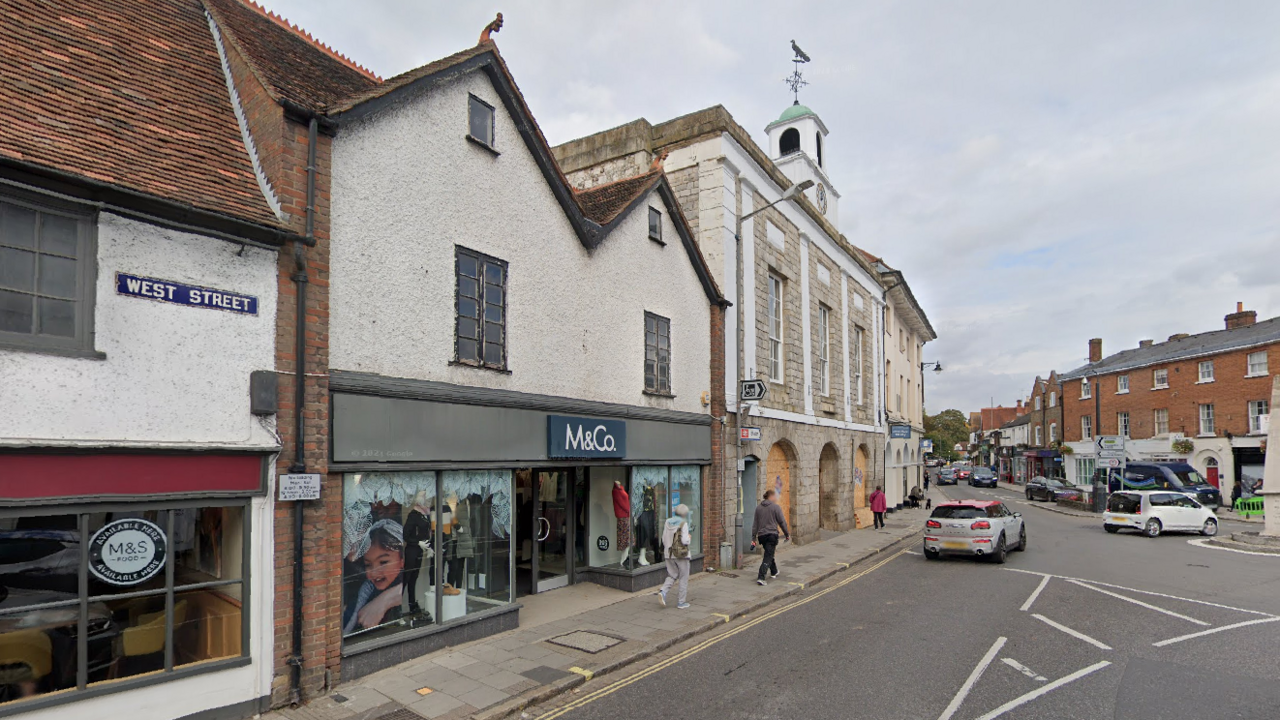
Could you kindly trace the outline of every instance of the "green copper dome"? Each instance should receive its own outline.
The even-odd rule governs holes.
[[[785,122],[805,115],[816,114],[811,109],[806,106],[798,104],[793,104],[783,112],[776,122]]]

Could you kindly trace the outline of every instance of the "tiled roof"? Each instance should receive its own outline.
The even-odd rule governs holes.
[[[1085,365],[1060,376],[1059,381],[1072,380],[1094,375],[1124,371],[1177,360],[1213,354],[1270,343],[1280,342],[1280,316],[1244,327],[1207,332],[1149,346],[1130,349],[1104,358],[1098,362]]]
[[[650,190],[660,177],[662,171],[658,170],[594,187],[588,190],[574,191],[584,215],[602,225],[607,225],[642,194]]]
[[[344,98],[378,87],[379,77],[317,40],[301,29],[249,0],[203,0],[229,38],[247,58],[263,82],[276,97],[307,108],[318,109]]]
[[[36,0],[0,0],[0,142],[0,162],[8,158],[262,224],[279,225],[260,189],[233,110],[214,40],[200,0],[83,0],[55,2]]]
[[[497,55],[496,45],[491,43],[477,45],[387,79],[374,86],[363,88],[329,102],[326,106],[326,111],[333,114],[344,113],[361,104],[378,98],[400,89],[418,80],[432,75],[490,51]]]
[[[1008,428],[1012,428],[1030,423],[1032,418],[1029,413],[1020,416],[1000,426],[1001,429]]]

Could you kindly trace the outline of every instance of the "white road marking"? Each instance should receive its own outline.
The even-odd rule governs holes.
[[[1188,539],[1188,544],[1201,548],[1226,551],[1257,556],[1266,556],[1274,558],[1280,558],[1280,554],[1263,552],[1257,552],[1219,546],[1208,545],[1208,540],[1204,538]]]
[[[1230,610],[1268,617],[1280,617],[1269,613],[1230,606],[1217,603],[1133,588],[1095,580],[1050,574],[1015,568],[1005,567],[1004,570],[1066,580],[1077,580],[1093,585],[1101,586],[1143,594],[1188,602],[1217,608]]]
[[[941,715],[937,720],[949,720],[959,708],[977,681],[1007,641],[1006,637],[999,637],[983,657]]]
[[[1002,658],[1002,662],[1019,671],[1028,677],[1040,682],[1046,682],[1047,678],[1039,674],[1015,660],[1007,658]]]
[[[1020,608],[1021,611],[1028,611],[1029,609],[1049,582],[1051,578],[1050,576],[1044,576],[1041,582]]]
[[[1242,622],[1169,639],[1152,644],[1156,647],[1162,647],[1186,640],[1197,638],[1225,631],[1247,626],[1280,621],[1280,617],[1271,617],[1261,619]]]
[[[906,550],[905,553],[908,554],[916,555],[920,555],[920,553],[915,551]]]
[[[1111,647],[1097,640],[1045,617],[1039,614],[1033,614],[1032,616],[1045,623],[1070,635],[1104,650],[1111,650]]]
[[[1210,626],[1210,623],[1206,622],[1168,610],[1094,586],[1085,583],[1077,580],[1068,580],[1067,582],[1113,597],[1123,600],[1147,609],[1155,611],[1196,624],[1204,626]]]
[[[1027,703],[1043,695],[1078,679],[1110,665],[1109,661],[1102,661],[1064,677],[1036,690],[1020,696],[981,716],[976,720],[992,720],[1007,712]]]

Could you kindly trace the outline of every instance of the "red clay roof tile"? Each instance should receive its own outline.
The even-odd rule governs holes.
[[[575,194],[585,216],[602,225],[607,225],[642,194],[649,191],[658,181],[662,172],[658,170],[623,179],[584,190],[575,190]]]

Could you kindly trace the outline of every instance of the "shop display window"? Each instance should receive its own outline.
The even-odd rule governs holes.
[[[692,541],[690,551],[693,556],[702,553],[701,538],[701,467],[694,465],[689,466],[675,466],[671,468],[671,492],[670,507],[672,514],[678,505],[685,504],[689,509],[689,518]]]
[[[245,656],[245,572],[248,526],[245,500],[225,505],[175,504],[120,504],[40,516],[29,510],[6,511],[0,518],[0,704],[61,693],[73,700],[77,691],[141,676],[163,680],[167,673],[212,661],[239,658]]]
[[[502,470],[473,470],[465,471],[350,473],[344,476],[343,567],[343,635],[350,640],[384,637],[403,631],[447,622],[511,602],[511,472]]]
[[[662,526],[670,514],[668,491],[669,481],[669,468],[665,466],[637,466],[632,468],[631,497],[631,511],[633,523],[632,545],[635,549],[637,566],[643,566],[664,561],[661,543]]]

